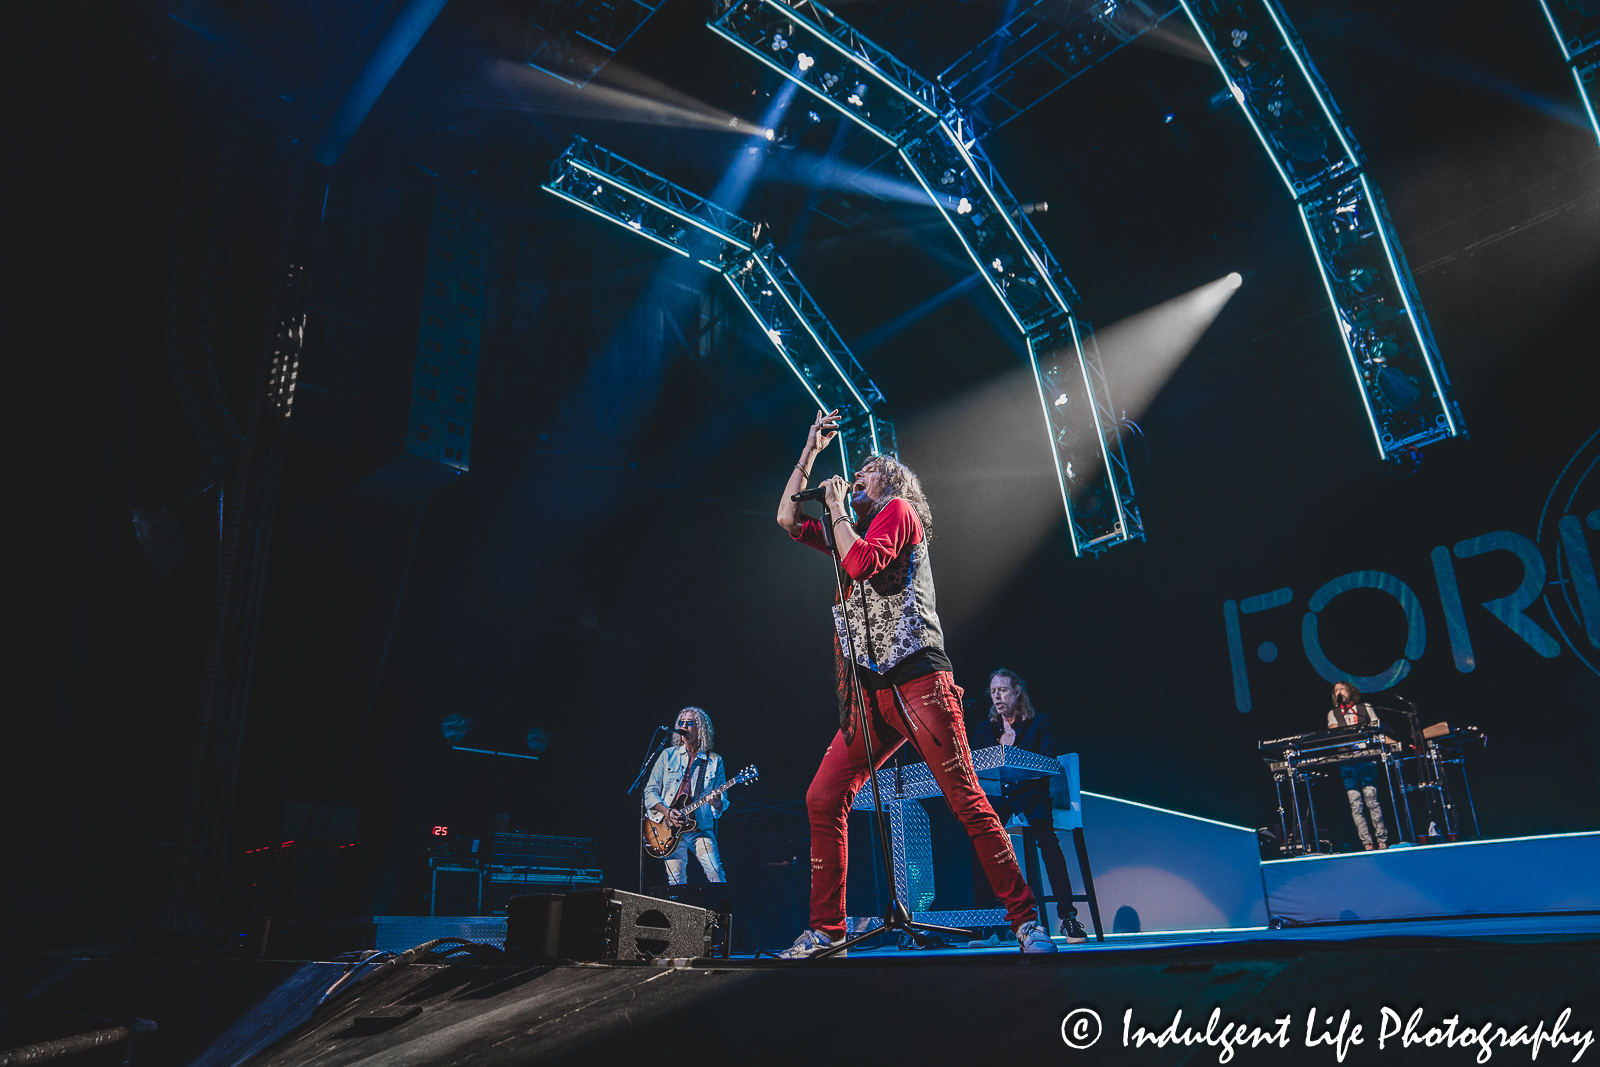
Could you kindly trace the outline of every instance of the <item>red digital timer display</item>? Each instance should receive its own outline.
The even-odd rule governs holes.
[[[433,826],[431,832],[432,836],[448,836],[449,831],[447,826]]]

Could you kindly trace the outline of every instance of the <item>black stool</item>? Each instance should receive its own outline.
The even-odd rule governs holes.
[[[1087,902],[1097,942],[1104,942],[1103,928],[1095,893],[1092,874],[1082,827],[1073,827],[1072,831],[1075,849],[1085,888],[1085,893],[1071,895],[1066,903],[1070,904],[1080,901]],[[1019,828],[1022,838],[1026,879],[1031,887],[1042,885],[1039,845],[1035,830],[1030,824]],[[1048,930],[1047,903],[1062,903],[1060,896],[1053,894],[1037,896],[1039,920]]]

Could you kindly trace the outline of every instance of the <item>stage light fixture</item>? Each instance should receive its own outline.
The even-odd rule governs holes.
[[[961,197],[956,206],[956,211],[958,215],[965,215],[969,214],[973,211],[973,207],[970,201],[965,197]]]
[[[1422,397],[1414,380],[1393,367],[1385,366],[1376,373],[1376,383],[1379,394],[1390,408],[1397,411],[1408,411],[1414,408]]]
[[[863,102],[862,98],[859,94],[851,93],[847,98],[847,102],[857,107],[863,106]]]
[[[769,128],[764,131],[765,139],[769,142],[775,141],[776,131]]]
[[[802,52],[797,54],[797,65],[799,70],[803,72],[811,69],[815,62],[815,59],[807,53]]]
[[[1225,277],[1228,288],[1236,290],[1242,286],[1242,276],[1237,272],[1232,272]]]
[[[820,123],[821,119],[816,111],[807,111],[807,117],[811,124],[816,124]]]

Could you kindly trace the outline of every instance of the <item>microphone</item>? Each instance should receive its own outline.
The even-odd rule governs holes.
[[[662,729],[689,737],[689,731],[673,726],[671,727],[662,727]]]
[[[791,502],[801,502],[822,500],[825,495],[825,486],[820,486],[793,494],[791,495]]]

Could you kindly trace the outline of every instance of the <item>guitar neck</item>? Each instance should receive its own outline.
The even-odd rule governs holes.
[[[737,780],[726,783],[722,786],[706,794],[683,809],[683,813],[686,815],[695,811],[700,807],[725,793]]]

